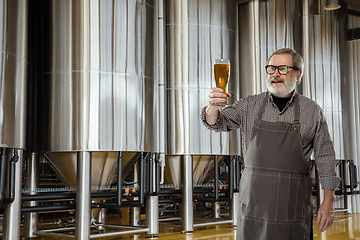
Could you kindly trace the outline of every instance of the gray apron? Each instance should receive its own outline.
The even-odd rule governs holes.
[[[311,179],[309,173],[309,167],[304,157],[299,130],[299,101],[298,96],[295,92],[294,105],[294,123],[284,123],[280,122],[274,123],[266,122],[261,120],[269,97],[269,92],[261,104],[259,113],[253,129],[250,143],[247,151],[245,155],[245,168],[241,177],[240,190],[240,194],[239,219],[237,229],[237,239],[246,240],[306,240],[310,239],[310,235],[311,207],[310,203],[311,185]]]

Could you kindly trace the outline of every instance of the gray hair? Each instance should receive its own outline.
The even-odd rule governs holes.
[[[300,78],[298,82],[298,85],[301,81],[301,80],[303,73],[304,64],[302,56],[298,53],[292,49],[288,48],[284,48],[276,50],[270,55],[270,56],[267,60],[267,64],[268,64],[272,56],[276,55],[277,54],[288,54],[292,55],[293,59],[292,61],[293,67],[299,68],[301,70],[301,74]]]

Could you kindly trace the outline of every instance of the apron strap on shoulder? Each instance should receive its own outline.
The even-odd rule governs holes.
[[[260,106],[260,107],[257,118],[255,121],[255,124],[256,122],[258,127],[260,121],[261,121],[263,113],[265,112],[265,108],[268,102],[268,101],[270,94],[271,93],[267,92],[265,97]]]
[[[294,118],[293,122],[294,126],[294,130],[299,132],[300,130],[300,123],[299,119],[300,113],[299,98],[297,93],[295,93],[294,100]]]

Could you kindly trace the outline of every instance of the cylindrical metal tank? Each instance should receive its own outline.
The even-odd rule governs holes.
[[[28,112],[29,126],[27,145],[30,152],[45,152],[61,176],[76,176],[76,151],[102,152],[98,154],[93,153],[92,176],[102,172],[103,176],[109,175],[116,165],[116,154],[108,154],[103,152],[123,151],[128,152],[157,152],[157,111],[156,100],[157,94],[156,74],[155,13],[153,0],[123,0],[119,1],[97,0],[42,0],[29,0],[29,77],[29,97],[30,107]],[[101,178],[93,177],[92,186],[102,184],[105,180],[94,181]],[[69,179],[64,182],[73,185],[73,179]],[[103,165],[95,168],[95,164]]]
[[[324,0],[308,0],[304,1],[303,20],[303,39],[304,45],[303,52],[305,68],[303,85],[304,87],[304,95],[316,101],[324,110],[324,112],[330,134],[333,140],[337,159],[346,159],[344,148],[344,138],[344,127],[338,127],[346,125],[343,120],[344,114],[343,108],[345,105],[342,98],[344,93],[342,86],[347,72],[342,68],[345,54],[346,33],[347,9],[346,4],[342,4],[341,8],[335,11],[330,11],[323,9],[327,2]]]
[[[219,0],[170,0],[165,2],[166,8],[167,54],[166,58],[167,72],[166,84],[167,104],[167,155],[174,155],[189,154],[193,155],[230,154],[240,154],[239,141],[239,131],[234,131],[230,133],[217,133],[210,131],[203,126],[199,117],[202,107],[208,104],[208,95],[215,84],[213,72],[213,59],[218,58],[230,58],[231,68],[229,90],[232,95],[231,102],[238,98],[238,79],[236,79],[236,13],[237,1]]]
[[[245,97],[252,94],[257,94],[267,90],[266,78],[267,74],[264,68],[266,64],[267,59],[274,50],[285,47],[292,48],[302,54],[302,4],[303,0],[267,0],[265,1],[251,1],[239,5],[239,17],[238,21],[239,31],[239,56],[240,67],[239,65],[240,79],[241,98]]]
[[[228,133],[212,132],[204,127],[200,119],[201,109],[208,104],[208,96],[215,83],[213,71],[213,63],[215,58],[225,58],[230,59],[231,67],[229,91],[232,95],[230,103],[239,98],[239,82],[237,78],[236,44],[237,34],[236,27],[237,11],[237,1],[230,0],[171,0],[165,1],[166,17],[166,108],[167,126],[166,151],[167,157],[165,181],[170,184],[180,185],[180,155],[194,155],[193,178],[194,183],[202,182],[202,175],[207,173],[211,165],[212,155],[218,154],[223,155],[241,155],[240,134],[239,130]]]
[[[1,190],[3,211],[2,231],[2,239],[7,240],[16,240],[20,239],[20,233],[19,228],[21,221],[21,194],[22,180],[21,175],[23,156],[23,150],[25,147],[26,119],[26,74],[28,62],[27,61],[27,0],[2,0],[0,3],[0,46],[1,50],[0,63],[0,145],[2,153],[8,151],[7,158],[3,161],[1,178],[2,180],[2,186]],[[13,189],[9,188],[10,175],[7,170],[11,156],[16,153],[18,158],[13,169],[14,176]],[[4,197],[12,200],[3,203]]]
[[[126,0],[120,1],[95,0],[95,1],[76,0],[41,1],[30,1],[30,19],[29,24],[31,50],[29,56],[31,91],[34,106],[30,113],[33,127],[29,135],[28,143],[31,151],[53,152],[74,151],[156,151],[156,104],[156,64],[154,27],[155,23],[153,1],[149,0],[145,1]]]
[[[26,81],[27,59],[27,1],[17,0],[2,0],[0,3],[0,43],[1,47],[0,68],[0,147],[15,148],[25,148],[25,128],[26,106]]]

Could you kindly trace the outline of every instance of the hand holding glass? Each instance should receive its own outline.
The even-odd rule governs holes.
[[[217,88],[221,88],[224,92],[224,93],[228,93],[228,84],[230,76],[230,63],[229,59],[215,59],[214,64],[214,74],[216,86]],[[227,97],[225,101],[225,102],[214,103],[216,104],[214,105],[224,105],[228,104],[227,99]]]

